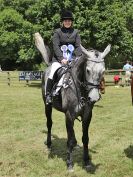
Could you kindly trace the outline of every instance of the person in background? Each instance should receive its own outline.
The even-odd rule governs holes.
[[[131,71],[133,67],[132,66],[128,60],[127,62],[123,67],[124,72],[125,70],[125,85],[128,86],[130,85],[131,77]]]
[[[129,61],[127,60],[126,64],[123,66],[123,70],[128,71],[129,71],[133,68]]]
[[[121,79],[119,75],[115,75],[113,79],[114,79],[114,82],[115,86],[118,86],[120,79]]]

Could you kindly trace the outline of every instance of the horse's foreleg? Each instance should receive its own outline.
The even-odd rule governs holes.
[[[88,147],[89,141],[89,132],[88,132],[90,121],[91,123],[92,113],[92,109],[90,112],[86,111],[84,113],[82,120],[82,130],[83,134],[82,136],[83,150],[83,157],[84,163],[86,167],[90,165],[90,160]]]
[[[72,153],[75,142],[75,136],[73,127],[74,125],[74,121],[70,119],[71,118],[66,116],[66,122],[67,136],[68,140],[67,141],[67,149],[68,147],[67,154],[67,164],[68,170],[73,170],[73,160]]]
[[[52,106],[50,105],[45,105],[45,112],[47,120],[47,124],[46,122],[48,131],[47,134],[47,139],[46,143],[48,148],[51,148],[51,135],[52,121]]]
[[[133,104],[133,74],[131,77],[131,90],[132,102],[132,106]]]

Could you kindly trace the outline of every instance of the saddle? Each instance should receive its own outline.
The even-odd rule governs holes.
[[[61,67],[59,68],[58,68],[54,74],[53,79],[55,83],[58,83],[61,78],[65,72],[65,67]]]
[[[62,110],[62,103],[61,90],[62,86],[63,88],[64,80],[64,76],[66,75],[63,75],[67,72],[65,67],[62,67],[58,69],[55,73],[53,79],[53,84],[52,93],[51,93],[52,95],[53,103],[52,103],[55,108],[59,110]]]
[[[62,67],[58,69],[57,70],[54,74],[53,79],[53,84],[52,95],[55,96],[60,94],[60,90],[63,85],[63,81],[64,75],[66,72],[66,67]]]

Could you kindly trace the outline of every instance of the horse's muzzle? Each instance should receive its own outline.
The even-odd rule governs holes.
[[[88,96],[88,100],[93,103],[97,102],[98,100],[99,102],[100,96],[99,89],[97,88],[93,88],[89,91]]]

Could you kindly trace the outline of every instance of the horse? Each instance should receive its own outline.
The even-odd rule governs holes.
[[[132,73],[131,80],[131,90],[132,102],[132,106],[133,104],[133,75]]]
[[[68,66],[63,75],[63,83],[61,88],[59,92],[59,95],[53,96],[53,103],[48,105],[46,104],[45,99],[45,84],[49,74],[51,68],[50,64],[45,71],[42,78],[42,95],[45,107],[46,122],[47,128],[47,136],[46,145],[50,150],[52,142],[51,140],[52,118],[52,109],[53,107],[59,111],[63,112],[65,115],[65,119],[67,135],[67,159],[66,161],[68,170],[73,172],[73,150],[77,143],[75,136],[74,127],[74,122],[80,115],[82,123],[82,129],[83,157],[84,165],[86,169],[91,169],[92,165],[91,158],[90,159],[88,144],[89,146],[89,135],[88,131],[92,116],[92,112],[94,104],[100,99],[100,82],[103,76],[105,69],[105,65],[104,60],[105,56],[109,53],[111,46],[110,44],[105,48],[104,52],[100,52],[96,50],[92,49],[87,51],[82,45],[81,47],[83,55],[75,60]]]
[[[103,94],[105,94],[105,78],[103,76],[100,83],[100,92]]]

